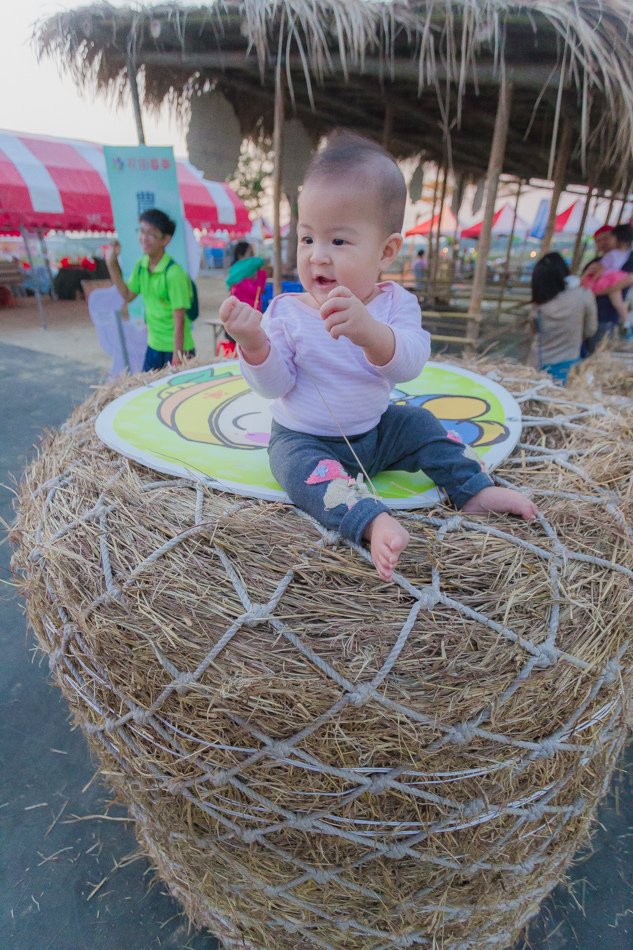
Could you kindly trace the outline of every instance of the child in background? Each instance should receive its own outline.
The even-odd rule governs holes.
[[[262,258],[255,256],[253,246],[245,241],[240,241],[235,245],[234,254],[234,261],[227,274],[226,285],[231,295],[255,308],[261,312],[261,301],[267,274],[264,269],[264,262]]]
[[[616,248],[608,252],[598,261],[591,262],[583,272],[581,280],[582,285],[593,292],[595,296],[606,294],[618,314],[620,324],[627,325],[628,317],[628,309],[623,296],[623,290],[633,285],[633,274],[621,270],[630,254],[633,241],[633,228],[629,225],[618,225],[612,231],[617,243]]]
[[[233,262],[226,277],[226,286],[232,296],[261,312],[262,308],[262,297],[266,281],[266,272],[264,268],[264,260],[260,257],[255,256],[253,246],[245,241],[240,241],[235,245]],[[235,342],[225,328],[226,341],[219,341],[216,355],[226,357],[233,356],[235,349]]]
[[[441,423],[424,408],[389,405],[389,393],[396,384],[417,377],[430,353],[430,337],[421,325],[420,307],[415,296],[393,282],[376,283],[381,269],[392,263],[401,248],[406,185],[396,162],[377,144],[346,132],[334,134],[309,167],[299,200],[298,273],[305,292],[275,297],[265,316],[232,297],[222,303],[220,318],[238,343],[242,372],[254,391],[272,400],[273,421],[269,451],[272,472],[295,504],[354,543],[369,540],[372,559],[381,578],[389,581],[410,535],[362,480],[384,470],[425,471],[459,508],[468,513],[512,513],[529,520],[537,514],[534,504],[519,492],[495,486],[478,462],[466,456],[463,446],[449,439]]]

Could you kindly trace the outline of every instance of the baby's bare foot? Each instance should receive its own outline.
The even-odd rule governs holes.
[[[383,580],[388,581],[392,579],[395,567],[402,552],[406,547],[410,539],[408,531],[394,518],[386,512],[381,512],[370,524],[365,532],[365,536],[370,542],[371,557],[379,575]]]
[[[476,514],[483,513],[514,514],[526,520],[532,520],[539,514],[536,506],[526,495],[508,488],[496,486],[488,486],[469,499],[462,509],[462,512]]]

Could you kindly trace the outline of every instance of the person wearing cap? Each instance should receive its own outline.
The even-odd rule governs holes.
[[[604,337],[613,337],[621,320],[617,310],[606,293],[596,295],[598,314],[598,328],[593,337],[586,342],[587,355],[592,354]],[[620,239],[625,237],[624,229],[630,226],[616,226],[604,225],[594,233],[594,240],[598,256],[590,264],[598,262],[608,253],[617,249],[623,243]],[[618,269],[626,273],[633,273],[633,253],[631,249],[629,236],[628,247],[629,253]],[[622,292],[623,299],[627,296],[629,288],[625,288]]]

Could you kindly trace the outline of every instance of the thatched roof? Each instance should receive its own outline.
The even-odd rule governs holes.
[[[500,82],[513,82],[511,122],[504,170],[522,177],[548,177],[564,117],[576,130],[568,180],[620,189],[630,185],[633,138],[633,72],[630,67],[633,9],[630,0],[303,0],[211,0],[204,7],[173,4],[116,8],[100,3],[51,16],[36,27],[34,41],[41,56],[51,57],[83,88],[117,98],[125,92],[129,53],[140,71],[145,107],[156,108],[167,101],[184,115],[193,90],[214,84],[233,103],[245,136],[253,135],[260,122],[270,132],[273,119],[274,63],[282,54],[294,111],[315,134],[341,124],[380,139],[388,115],[390,149],[400,157],[422,153],[426,159],[447,160],[458,168],[478,174],[486,169]]]

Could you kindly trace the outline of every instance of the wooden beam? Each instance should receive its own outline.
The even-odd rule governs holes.
[[[437,232],[434,238],[434,244],[433,263],[431,283],[431,296],[435,301],[437,279],[439,268],[440,247],[442,220],[443,209],[446,197],[448,172],[447,164],[443,166],[443,176],[439,207],[439,216],[437,226]],[[433,235],[431,232],[431,240],[433,240]]]
[[[137,134],[138,142],[141,146],[145,144],[145,139],[137,80],[137,71],[135,62],[131,53],[128,53],[127,64],[127,74],[128,78]]]
[[[513,220],[507,246],[503,277],[496,311],[497,321],[498,323],[502,308],[508,280],[511,254],[513,241],[516,227],[516,221],[518,213],[518,209],[522,188],[522,180],[519,178],[515,199]]]
[[[545,233],[540,250],[541,256],[549,251],[554,232],[555,222],[560,197],[566,184],[567,170],[571,149],[573,128],[571,122],[565,118],[555,163],[553,177],[553,190]]]
[[[282,193],[281,177],[283,152],[284,100],[284,88],[282,62],[282,56],[278,55],[275,73],[275,93],[274,116],[273,145],[274,160],[273,177],[273,240],[274,248],[273,271],[273,291],[276,296],[281,293],[282,271],[280,208]]]
[[[572,257],[571,268],[572,274],[578,270],[580,264],[584,249],[583,243],[585,226],[587,219],[593,191],[593,184],[588,185],[587,194],[575,243]]]
[[[473,282],[468,314],[471,319],[468,332],[472,345],[476,343],[479,330],[477,321],[481,313],[481,306],[484,296],[487,271],[487,262],[491,244],[492,223],[494,215],[498,184],[502,169],[508,130],[513,88],[512,83],[508,82],[500,87],[492,142],[486,179],[486,191],[484,215],[478,246],[478,253]]]
[[[203,69],[238,70],[244,73],[248,72],[259,81],[260,75],[259,63],[254,53],[248,54],[246,44],[242,50],[214,50],[187,53],[180,49],[167,51],[139,50],[138,63],[192,71]],[[555,57],[549,60],[538,62],[531,61],[506,63],[505,75],[509,81],[524,89],[541,91],[545,84],[557,89],[561,81],[560,68]],[[475,69],[469,67],[466,71],[466,81],[481,86],[487,85],[496,87],[500,86],[500,71],[493,61],[477,63]],[[419,82],[419,65],[416,59],[407,56],[395,58],[389,68],[392,81],[409,80],[417,86]],[[384,80],[385,64],[379,56],[366,55],[363,60],[363,75]],[[331,50],[329,60],[331,68],[328,72],[329,77],[344,79],[347,72],[339,56]],[[305,62],[299,53],[292,53],[287,60],[288,66],[295,74],[304,74]],[[434,67],[433,74],[435,82],[444,82],[449,78],[446,66],[438,61]],[[567,76],[563,82],[563,89],[573,88],[572,76]],[[110,55],[114,60],[114,52]]]
[[[393,131],[393,104],[388,98],[385,102],[384,119],[382,141],[382,145],[385,150],[389,151],[391,143]]]

